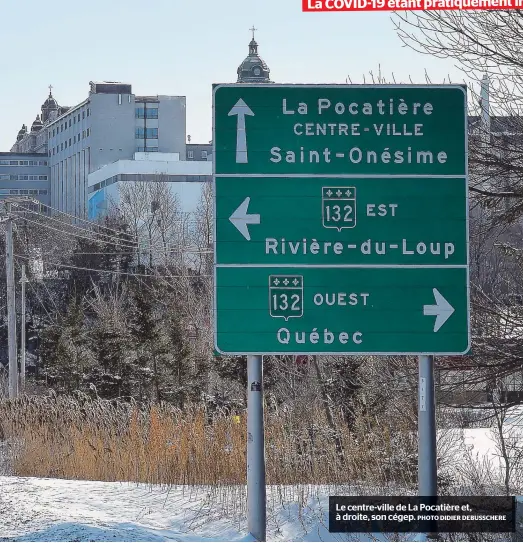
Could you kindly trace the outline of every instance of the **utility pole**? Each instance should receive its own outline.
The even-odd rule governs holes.
[[[15,292],[14,269],[13,219],[11,215],[11,204],[8,202],[5,203],[7,213],[6,230],[6,271],[7,293],[8,331],[9,374],[9,398],[16,398],[18,394],[18,372],[16,334],[16,311]]]
[[[27,281],[25,272],[26,268],[24,263],[22,266],[21,289],[21,352],[20,375],[20,393],[25,393],[26,358],[26,306],[25,285]]]

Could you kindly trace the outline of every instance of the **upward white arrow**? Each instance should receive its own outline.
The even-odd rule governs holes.
[[[248,208],[250,201],[250,197],[247,197],[233,213],[229,219],[231,222],[248,241],[250,241],[250,235],[248,227],[249,224],[260,224],[260,214],[248,214]]]
[[[237,115],[237,135],[236,158],[236,163],[248,163],[247,144],[246,133],[245,116],[248,115],[254,116],[254,114],[241,97],[228,114],[230,116]]]
[[[435,287],[433,291],[436,303],[435,305],[424,305],[424,315],[429,316],[436,316],[434,327],[434,332],[437,332],[450,317],[454,312],[454,308],[450,304],[441,294]]]

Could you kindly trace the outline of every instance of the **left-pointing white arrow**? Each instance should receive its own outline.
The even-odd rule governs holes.
[[[238,101],[228,114],[230,116],[237,115],[237,135],[236,158],[236,163],[248,163],[247,144],[246,132],[245,117],[247,115],[254,116],[254,114],[247,104],[240,98]]]
[[[436,305],[424,305],[424,315],[431,316],[436,316],[434,327],[434,332],[437,332],[450,317],[454,312],[454,308],[450,304],[441,294],[435,287],[433,290],[434,298],[435,296]]]
[[[250,197],[247,197],[233,213],[229,219],[231,222],[248,241],[250,241],[250,235],[248,227],[249,224],[260,224],[261,220],[259,214],[248,214],[248,208],[250,201]]]

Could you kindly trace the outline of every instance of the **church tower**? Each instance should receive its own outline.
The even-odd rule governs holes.
[[[254,33],[257,29],[253,26],[250,30],[252,31],[252,39],[249,45],[249,54],[237,69],[237,74],[238,76],[237,83],[273,83],[270,79],[270,70],[264,60],[258,55],[258,44],[255,40]]]

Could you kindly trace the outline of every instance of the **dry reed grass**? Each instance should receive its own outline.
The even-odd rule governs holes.
[[[12,449],[12,466],[15,475],[105,481],[127,481],[167,485],[241,485],[246,483],[246,416],[241,416],[238,424],[232,416],[220,415],[210,416],[201,405],[181,411],[170,406],[152,405],[144,408],[132,403],[91,400],[86,397],[44,397],[28,397],[0,401],[0,429],[10,443],[17,444]],[[404,459],[397,456],[397,441],[393,442],[387,428],[372,426],[362,418],[351,433],[339,420],[340,435],[344,453],[342,458],[336,449],[334,437],[328,428],[324,412],[319,406],[314,406],[306,413],[289,410],[281,414],[266,413],[266,459],[268,484],[294,485],[298,484],[335,485],[349,482],[382,485],[391,482],[396,472],[402,480],[395,483],[408,484]]]

